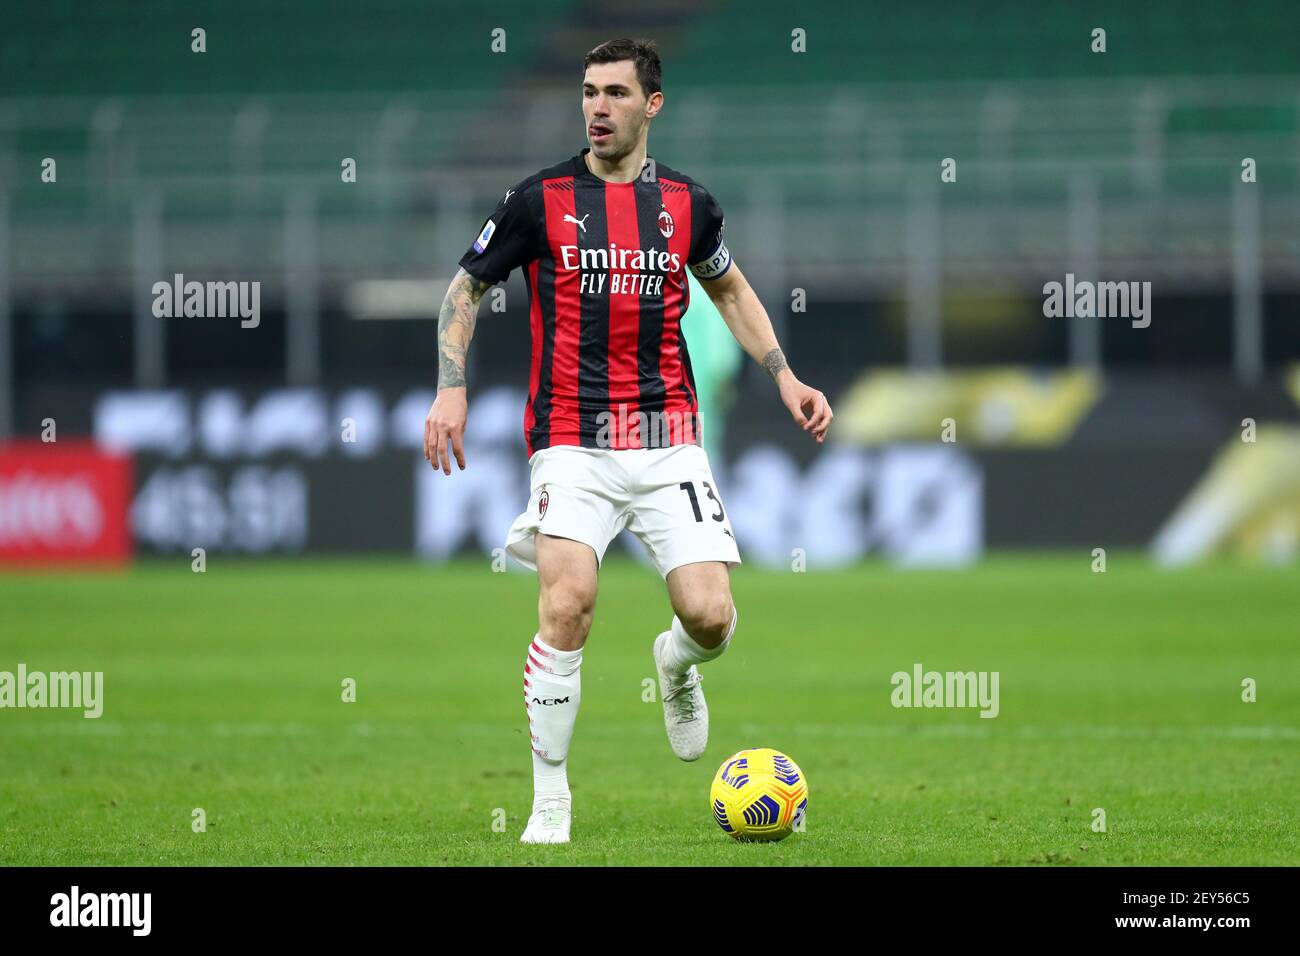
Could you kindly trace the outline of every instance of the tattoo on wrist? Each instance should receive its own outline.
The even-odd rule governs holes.
[[[781,370],[788,368],[785,358],[780,348],[774,348],[765,355],[761,363],[763,367],[770,374],[775,382]]]

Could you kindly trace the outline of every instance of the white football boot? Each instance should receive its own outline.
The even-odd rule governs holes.
[[[702,755],[707,746],[709,721],[707,705],[701,686],[702,678],[695,665],[690,666],[684,675],[672,680],[665,670],[662,661],[662,650],[666,642],[672,640],[672,633],[667,631],[660,634],[653,645],[668,740],[675,754],[683,761],[694,761]]]
[[[522,844],[557,844],[570,842],[571,812],[571,798],[557,797],[544,798],[536,804],[520,840]]]

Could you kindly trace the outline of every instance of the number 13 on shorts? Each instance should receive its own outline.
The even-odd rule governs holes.
[[[702,523],[705,519],[705,512],[701,507],[700,496],[696,489],[696,482],[690,481],[682,481],[679,486],[685,493],[689,500],[695,521]],[[699,481],[707,495],[706,505],[710,501],[716,508],[709,516],[714,522],[726,522],[726,517],[722,503],[715,493],[710,481]]]
[[[646,546],[657,567],[664,576],[672,569],[684,564],[707,561],[721,561],[734,568],[742,562],[728,516],[702,450],[699,446],[684,445],[666,452],[653,471],[643,473],[640,487],[631,504],[629,528]]]

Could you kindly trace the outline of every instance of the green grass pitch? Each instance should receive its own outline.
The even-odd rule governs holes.
[[[710,748],[696,764],[680,763],[667,748],[659,702],[643,702],[643,680],[652,676],[651,641],[671,620],[663,585],[652,569],[618,557],[607,562],[583,670],[583,702],[569,766],[576,812],[570,846],[525,848],[517,843],[531,802],[531,767],[521,695],[521,667],[537,621],[534,575],[492,572],[487,561],[436,566],[404,561],[251,562],[211,557],[206,573],[192,573],[188,558],[141,563],[125,574],[0,575],[0,670],[103,670],[106,706],[98,721],[67,710],[0,710],[0,864],[68,865],[387,864],[869,865],[930,864],[1093,865],[1296,864],[1300,848],[1300,570],[1219,565],[1179,572],[1159,571],[1138,557],[1112,554],[1107,574],[1093,574],[1087,552],[1070,556],[999,556],[965,572],[900,572],[874,563],[843,571],[771,572],[744,566],[732,574],[740,624],[730,652],[704,670],[712,722]],[[807,831],[775,845],[736,845],[712,823],[706,793],[723,758],[748,745],[783,749],[801,765],[811,783]],[[982,720],[974,710],[895,709],[889,676],[918,662],[928,669],[1000,672],[1000,715]],[[357,681],[356,703],[340,700],[344,677]],[[1241,683],[1256,679],[1258,701],[1243,703]],[[192,832],[193,809],[205,810],[207,831]],[[1106,832],[1093,832],[1094,807],[1106,811]]]

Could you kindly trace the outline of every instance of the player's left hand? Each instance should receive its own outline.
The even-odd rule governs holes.
[[[820,391],[802,383],[792,375],[781,376],[780,393],[782,400],[791,413],[795,421],[806,431],[813,435],[818,443],[824,442],[825,436],[833,417],[833,412],[824,394]]]

